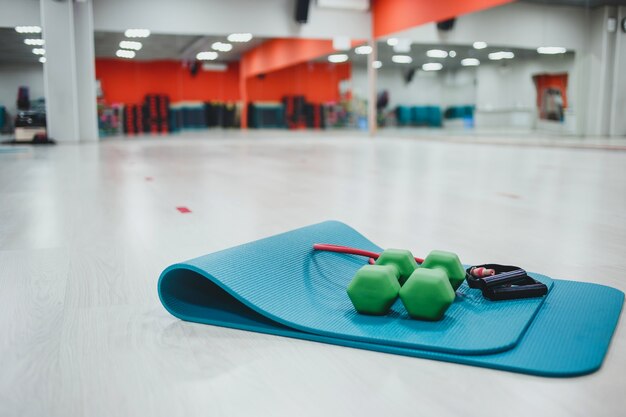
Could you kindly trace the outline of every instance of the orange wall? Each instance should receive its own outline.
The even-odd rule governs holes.
[[[106,102],[110,104],[119,102],[129,104],[142,102],[146,94],[155,93],[169,95],[172,102],[187,100],[197,100],[208,101],[212,100],[231,101],[239,100],[239,71],[238,64],[231,64],[226,71],[203,71],[200,67],[195,78],[191,76],[188,69],[179,61],[166,60],[162,61],[137,61],[114,59],[96,59],[96,78],[100,80]]]
[[[332,40],[308,39],[272,39],[245,53],[242,57],[241,63],[242,69],[242,77],[248,77],[281,69],[296,64],[308,61],[333,52]]]
[[[101,82],[105,100],[109,104],[118,103],[137,104],[142,102],[146,94],[156,93],[169,95],[172,102],[191,100],[208,101],[212,100],[233,101],[240,100],[239,68],[237,64],[230,65],[226,72],[205,71],[199,70],[195,77],[191,77],[187,68],[183,68],[181,61],[133,61],[114,59],[96,59],[96,76]],[[269,73],[262,79],[256,76],[245,79],[248,95],[248,101],[277,101],[286,95],[305,95],[309,101],[317,103],[339,100],[339,80],[350,78],[352,66],[348,63],[342,64],[318,63],[303,63]]]
[[[336,101],[340,100],[339,87],[339,81],[351,77],[351,63],[335,64],[320,62],[314,63],[304,63],[268,73],[263,78],[251,77],[246,80],[247,86],[248,101],[279,101],[284,95],[304,95],[309,102],[320,103],[331,101]]]
[[[374,0],[372,7],[373,25],[373,34],[375,38],[388,35],[420,25],[427,23],[440,21],[461,15],[512,2],[514,0]]]

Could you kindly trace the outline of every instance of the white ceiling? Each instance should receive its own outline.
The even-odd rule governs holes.
[[[137,51],[136,60],[185,59],[193,59],[198,52],[211,51],[211,45],[216,41],[227,42],[226,36],[167,35],[163,34],[151,34],[148,38],[131,40],[143,42],[142,50]],[[94,36],[96,57],[115,57],[115,53],[118,49],[119,42],[126,39],[123,33],[105,32],[96,32]],[[254,38],[248,43],[232,43],[233,49],[228,52],[218,52],[219,56],[216,62],[229,62],[239,60],[241,54],[266,40],[262,38]]]

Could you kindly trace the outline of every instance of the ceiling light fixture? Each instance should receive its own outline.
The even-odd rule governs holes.
[[[456,57],[457,54],[456,51],[452,50],[448,52],[449,56],[453,58]]]
[[[233,47],[232,44],[228,43],[220,42],[214,42],[211,46],[214,50],[222,52],[227,52],[231,51]]]
[[[116,51],[116,55],[117,57],[130,59],[134,58],[136,54],[134,51],[130,50],[123,50],[121,49]]]
[[[378,60],[377,60],[373,62],[372,63],[372,67],[375,69],[380,69],[382,66],[382,62]]]
[[[505,51],[500,51],[496,52],[490,53],[489,52],[488,57],[491,61],[492,60],[513,59],[515,55],[514,54],[513,52]]]
[[[145,38],[149,37],[151,32],[147,29],[127,29],[124,33],[125,36],[129,38]]]
[[[436,63],[434,62],[432,63],[426,63],[422,65],[422,70],[427,71],[437,71],[442,69],[443,67],[444,66],[440,63]]]
[[[393,63],[407,64],[411,63],[413,61],[411,57],[407,55],[393,55],[392,58]]]
[[[461,61],[461,65],[464,66],[476,66],[480,65],[480,61],[478,59],[474,58],[466,58],[462,60]]]
[[[328,61],[332,63],[339,63],[348,61],[348,55],[344,54],[334,54],[328,56]]]
[[[44,56],[40,57],[38,61],[43,64],[44,63],[46,62],[46,57],[42,57]]]
[[[43,39],[24,39],[24,43],[27,45],[32,46],[43,46],[45,42],[44,41]]]
[[[488,46],[486,42],[481,41],[477,41],[473,43],[473,48],[476,49],[483,49],[487,47]]]
[[[371,53],[372,51],[372,47],[368,45],[363,45],[355,48],[355,53],[361,55],[367,55]]]
[[[253,37],[251,33],[235,33],[228,35],[227,39],[231,42],[249,42],[252,38]]]
[[[390,38],[385,42],[390,46],[394,46],[398,45],[399,41],[398,38]]]
[[[21,33],[40,33],[42,32],[42,28],[38,26],[16,26],[15,28],[16,32]]]
[[[204,52],[200,52],[196,55],[196,59],[202,61],[213,60],[217,59],[218,55],[218,53],[213,51],[202,51]]]
[[[38,55],[44,55],[45,53],[45,49],[43,48],[34,48],[32,51],[33,54]]]
[[[540,54],[562,54],[567,52],[567,49],[563,47],[538,47],[536,51]]]
[[[448,52],[443,50],[435,49],[431,49],[433,50],[428,50],[426,53],[427,56],[433,58],[445,58],[448,56]]]
[[[119,44],[119,48],[124,49],[135,50],[139,51],[142,47],[142,43],[141,42],[133,41],[121,41]]]

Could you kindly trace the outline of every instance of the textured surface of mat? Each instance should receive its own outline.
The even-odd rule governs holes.
[[[312,251],[311,247],[314,242],[334,243],[378,251],[378,247],[346,225],[336,222],[325,222],[173,265],[164,271],[159,281],[159,294],[164,305],[172,314],[184,320],[237,328],[393,353],[478,365],[534,374],[558,376],[576,375],[591,372],[600,366],[621,310],[624,294],[609,287],[565,281],[554,281],[542,275],[532,274],[552,288],[546,298],[496,302],[483,299],[479,291],[462,286],[457,292],[457,298],[440,323],[409,320],[400,303],[393,306],[393,312],[383,317],[362,316],[355,313],[345,292],[347,284],[356,270],[366,263],[366,259],[340,254]]]

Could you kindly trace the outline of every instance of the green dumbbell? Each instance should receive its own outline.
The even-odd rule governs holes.
[[[412,318],[427,320],[440,320],[455,298],[455,289],[459,287],[465,278],[465,271],[457,255],[450,252],[436,250],[431,252],[417,270],[413,272],[399,292],[400,297],[407,311]]]
[[[442,318],[445,312],[455,299],[455,292],[445,272],[440,269],[417,268],[398,292],[402,302],[410,316],[415,319],[428,320],[434,321]]]
[[[399,249],[385,249],[380,255],[376,261],[375,265],[387,265],[393,267],[401,285],[405,283],[408,278],[418,267],[414,257],[410,251]]]
[[[447,276],[453,289],[455,290],[462,284],[465,279],[466,272],[457,255],[451,252],[436,250],[432,250],[420,266],[420,268],[437,269],[443,271]]]
[[[380,255],[375,265],[367,265],[358,270],[347,289],[347,293],[355,308],[360,314],[383,315],[387,313],[397,298],[401,286],[399,282],[404,282],[418,266],[410,251],[395,249],[387,249]]]

